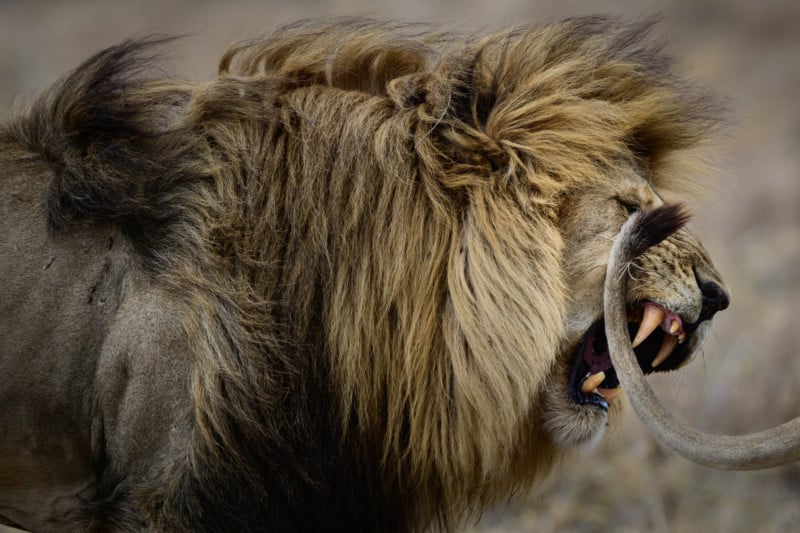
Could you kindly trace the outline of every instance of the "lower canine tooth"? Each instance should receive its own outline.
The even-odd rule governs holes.
[[[674,336],[669,335],[665,335],[664,340],[660,349],[658,353],[652,362],[650,367],[654,368],[660,365],[663,361],[667,359],[674,349],[678,342],[678,338]]]
[[[621,395],[623,391],[621,387],[617,387],[612,389],[599,389],[598,392],[606,401],[610,403],[616,399]]]
[[[686,340],[686,334],[682,334],[678,336],[678,343],[681,344]]]
[[[581,387],[581,393],[588,394],[594,391],[605,379],[605,373],[602,371],[595,374],[590,375],[583,383]]]

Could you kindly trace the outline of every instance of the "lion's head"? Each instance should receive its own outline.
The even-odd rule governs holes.
[[[550,384],[545,423],[555,440],[565,446],[592,442],[603,433],[608,418],[614,419],[621,403],[616,401],[622,390],[610,357],[603,317],[604,302],[603,288],[610,251],[621,226],[631,214],[656,210],[665,205],[661,190],[664,185],[652,174],[659,170],[630,161],[617,168],[600,183],[571,197],[562,212],[565,243],[564,260],[569,298],[557,376]],[[640,366],[647,373],[674,370],[689,362],[703,344],[715,313],[728,307],[729,298],[723,282],[696,236],[682,228],[629,263],[625,272],[629,278],[627,300],[630,333]],[[568,399],[564,398],[563,389],[569,390]]]
[[[162,527],[223,527],[235,508],[238,526],[312,527],[327,524],[400,529],[452,522],[544,477],[572,450],[597,441],[619,408],[616,378],[604,337],[603,281],[614,238],[632,211],[650,212],[664,204],[664,194],[693,179],[676,171],[688,152],[702,145],[715,124],[716,110],[706,95],[681,79],[648,37],[650,24],[625,25],[599,18],[583,18],[493,34],[483,39],[361,19],[297,23],[265,39],[232,47],[223,57],[218,78],[203,84],[139,78],[143,44],[129,43],[98,54],[35,105],[28,115],[4,128],[2,141],[34,153],[52,172],[44,202],[52,231],[67,231],[74,219],[106,220],[130,242],[131,266],[175,300],[194,370],[189,391],[192,431],[152,478],[128,477],[131,507]],[[629,318],[640,364],[646,372],[677,369],[698,352],[715,312],[728,306],[727,291],[697,238],[683,228],[630,263]]]

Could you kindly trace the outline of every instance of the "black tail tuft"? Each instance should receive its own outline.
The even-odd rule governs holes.
[[[649,248],[658,244],[683,227],[691,217],[682,204],[667,204],[653,210],[640,214],[630,240],[631,256],[635,257],[642,254]]]

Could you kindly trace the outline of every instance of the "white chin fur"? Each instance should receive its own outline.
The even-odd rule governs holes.
[[[563,448],[592,448],[600,441],[604,434],[607,424],[607,413],[591,406],[574,406],[574,410],[548,418],[545,423],[546,428],[556,444]]]
[[[543,415],[543,421],[544,427],[556,445],[564,449],[585,448],[591,448],[599,442],[605,433],[608,421],[608,412],[590,405],[575,405],[562,385],[561,391],[554,386],[545,397],[546,404]],[[617,411],[617,406],[612,404],[610,411]]]

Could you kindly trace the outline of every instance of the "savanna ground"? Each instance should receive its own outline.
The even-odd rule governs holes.
[[[170,71],[198,80],[212,76],[219,55],[228,43],[269,32],[274,26],[300,17],[357,14],[431,22],[455,23],[458,28],[496,28],[506,24],[549,17],[603,12],[635,17],[658,13],[665,17],[659,31],[670,39],[670,51],[681,59],[694,76],[728,100],[732,122],[716,153],[718,185],[708,198],[694,205],[694,230],[701,236],[732,291],[732,307],[720,315],[702,358],[679,374],[653,379],[661,398],[685,420],[705,430],[733,433],[757,431],[800,414],[796,385],[800,384],[800,328],[796,314],[800,304],[800,174],[800,4],[794,2],[737,0],[664,2],[544,0],[406,0],[390,6],[359,0],[276,2],[237,1],[115,2],[96,0],[53,2],[0,0],[0,107],[7,109],[16,96],[29,97],[100,48],[128,37],[158,32],[189,35],[172,48]],[[486,515],[473,531],[493,532],[524,531],[793,531],[800,522],[800,464],[757,473],[719,472],[693,465],[659,448],[630,410],[622,427],[594,451],[571,463],[564,473],[539,494],[513,502]]]

